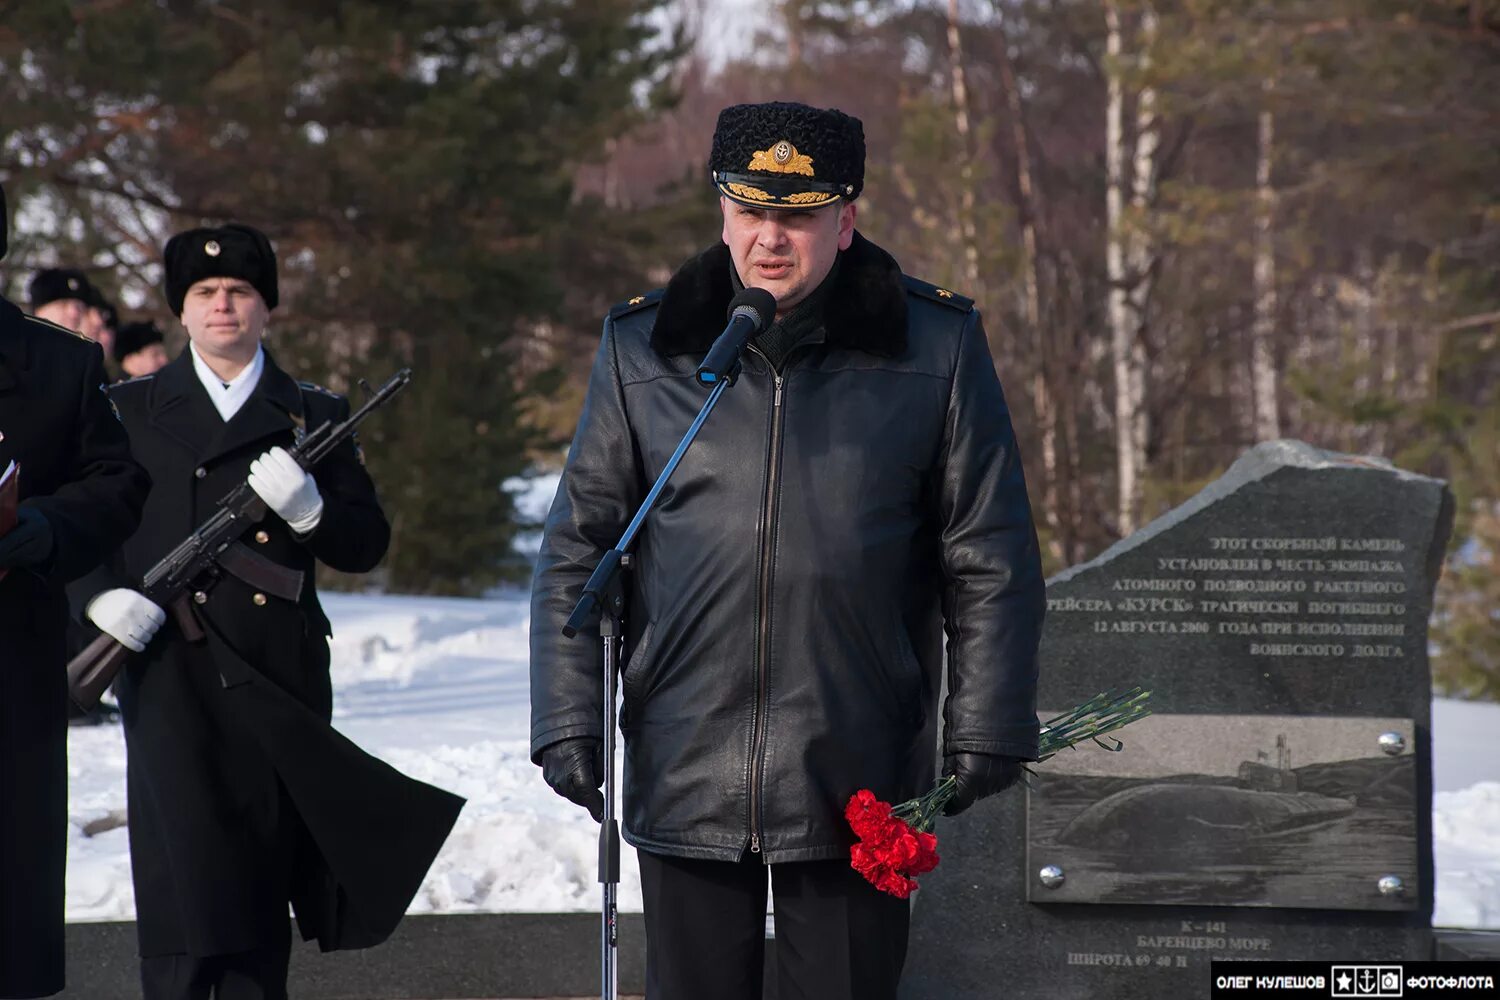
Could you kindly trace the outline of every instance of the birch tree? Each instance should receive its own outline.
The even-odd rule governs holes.
[[[963,241],[965,280],[972,296],[982,298],[978,240],[976,225],[976,202],[968,90],[964,72],[958,0],[948,0],[946,33],[950,63],[950,78],[956,131],[961,149],[959,226]]]
[[[1254,309],[1251,358],[1255,436],[1258,441],[1274,440],[1281,436],[1277,391],[1278,378],[1275,359],[1275,332],[1277,301],[1274,231],[1276,193],[1273,182],[1275,119],[1273,110],[1267,105],[1258,114],[1254,266],[1253,271]],[[1268,95],[1274,88],[1273,78],[1267,77],[1264,88]]]
[[[1117,531],[1122,537],[1133,532],[1138,524],[1148,436],[1146,326],[1154,247],[1144,222],[1156,195],[1156,157],[1159,146],[1154,87],[1144,81],[1158,24],[1154,10],[1148,5],[1140,12],[1134,60],[1126,52],[1126,29],[1119,2],[1105,3],[1108,102],[1106,119],[1108,320],[1111,332],[1111,355],[1115,384],[1115,433],[1117,480]],[[1126,133],[1127,72],[1133,78],[1143,80],[1135,95],[1133,129]]]

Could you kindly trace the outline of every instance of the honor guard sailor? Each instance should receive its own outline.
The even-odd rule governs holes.
[[[323,950],[369,947],[392,932],[456,817],[461,799],[407,778],[360,750],[330,727],[329,624],[314,584],[316,563],[353,574],[373,570],[386,551],[390,530],[370,478],[349,441],[308,472],[288,453],[300,431],[349,417],[350,405],[341,395],[298,382],[280,368],[261,340],[279,299],[275,255],[267,236],[236,223],[178,233],[164,247],[165,297],[189,335],[188,348],[157,373],[116,384],[109,392],[153,481],[140,528],[109,566],[74,588],[75,602],[100,629],[137,652],[116,681],[128,749],[129,833],[145,1000],[285,998],[290,945],[288,902],[303,938],[317,938]],[[215,511],[217,501],[247,480],[268,511],[239,542],[246,552],[169,615],[139,592],[144,573]]]

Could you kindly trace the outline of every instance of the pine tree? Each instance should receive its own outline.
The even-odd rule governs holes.
[[[17,178],[17,194],[61,212],[61,230],[83,231],[94,265],[117,272],[129,295],[157,311],[157,249],[172,230],[234,218],[264,228],[279,248],[283,305],[273,314],[271,348],[289,370],[355,396],[357,378],[381,379],[399,364],[414,368],[413,388],[368,424],[362,443],[395,530],[382,582],[394,590],[473,594],[520,570],[510,551],[516,520],[502,482],[524,471],[544,434],[528,414],[526,399],[556,389],[557,378],[517,360],[528,337],[563,318],[568,300],[598,279],[577,269],[574,177],[605,141],[651,113],[682,47],[658,27],[664,0],[601,0],[585,5],[559,0],[467,0],[438,4],[373,4],[348,0],[277,0],[80,5],[33,0],[0,17],[0,100],[8,129],[0,171]],[[23,242],[21,263],[36,259]]]

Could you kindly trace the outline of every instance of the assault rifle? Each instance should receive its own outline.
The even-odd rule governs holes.
[[[162,608],[170,610],[187,640],[197,642],[204,635],[189,602],[205,603],[208,589],[226,572],[248,582],[257,589],[294,602],[300,595],[303,574],[262,557],[239,540],[266,513],[266,505],[245,481],[218,502],[216,512],[145,574],[140,593]],[[69,696],[81,710],[91,711],[117,675],[131,651],[107,634],[102,634],[67,664]],[[371,394],[366,403],[342,422],[328,421],[296,442],[290,452],[301,468],[309,471],[352,435],[364,419],[406,387],[411,377],[410,369],[402,369]]]

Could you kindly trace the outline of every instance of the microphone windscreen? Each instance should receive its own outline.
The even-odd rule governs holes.
[[[762,333],[771,325],[776,315],[776,298],[769,292],[760,288],[746,287],[734,297],[729,306],[728,315],[731,320],[737,314],[752,315],[756,325],[755,335]]]

